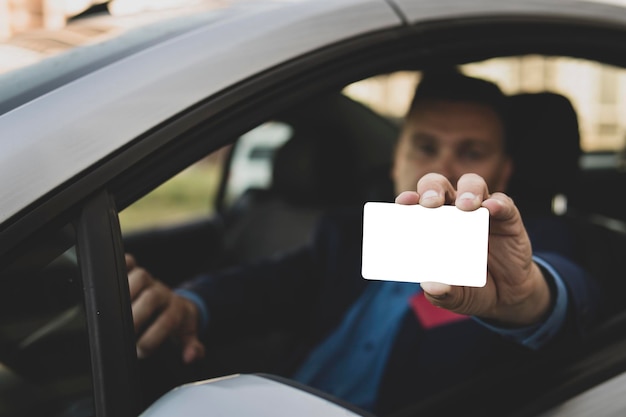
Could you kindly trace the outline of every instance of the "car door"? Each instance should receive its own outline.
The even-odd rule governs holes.
[[[117,221],[113,209],[113,201],[107,193],[100,192],[56,216],[10,251],[0,257],[1,337],[2,387],[0,391],[0,416],[83,416],[108,415],[131,416],[138,414],[140,402],[136,389],[134,338],[125,267],[120,261],[122,255]]]

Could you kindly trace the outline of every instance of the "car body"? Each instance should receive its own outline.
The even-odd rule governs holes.
[[[295,136],[316,128],[317,138],[333,138],[321,157],[335,151],[342,136],[355,155],[353,187],[369,186],[355,194],[351,202],[389,198],[385,182],[398,126],[338,93],[350,83],[392,71],[419,70],[435,64],[465,64],[490,58],[534,54],[573,57],[626,68],[626,7],[598,2],[542,0],[528,2],[429,0],[386,0],[296,1],[222,2],[206,11],[133,30],[99,44],[79,48],[0,76],[0,233],[1,355],[3,389],[1,415],[87,415],[124,417],[137,415],[167,389],[190,380],[175,364],[164,361],[157,369],[138,362],[123,253],[130,250],[165,281],[175,286],[178,275],[189,276],[201,270],[264,255],[260,249],[239,246],[285,227],[253,216],[269,208],[256,206],[258,191],[230,207],[225,201],[229,165],[225,165],[215,216],[199,223],[126,235],[120,228],[118,214],[181,170],[225,146],[265,122],[277,120],[295,126]],[[532,367],[516,367],[478,376],[476,380],[398,412],[397,416],[446,414],[463,411],[464,415],[536,415],[626,370],[624,321],[618,309],[587,346],[572,347],[572,352],[550,352]],[[606,267],[600,271],[620,302],[619,268],[600,256],[623,257],[626,214],[620,194],[626,184],[618,151],[607,156],[585,155],[590,168],[574,178],[562,166],[560,143],[543,166],[532,155],[544,153],[540,142],[530,153],[528,176],[537,183],[537,175],[560,180],[549,192],[568,192],[576,224],[580,223],[593,261]],[[333,205],[332,195],[321,204],[315,193],[300,212],[280,206],[282,221],[291,215],[296,224],[312,224],[320,211]],[[300,236],[260,245],[280,249],[307,240],[305,229]],[[225,374],[256,369],[243,361],[238,369],[224,369]],[[533,186],[517,190],[533,203]],[[590,189],[604,198],[590,200],[584,192]],[[164,386],[155,382],[166,377],[172,377]]]

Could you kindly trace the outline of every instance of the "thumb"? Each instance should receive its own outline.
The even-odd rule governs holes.
[[[470,314],[467,297],[462,287],[455,286],[434,282],[421,282],[421,286],[427,299],[435,306],[443,308],[462,314]]]
[[[420,285],[425,294],[435,299],[441,298],[445,298],[446,294],[450,292],[452,286],[436,282],[422,282]]]

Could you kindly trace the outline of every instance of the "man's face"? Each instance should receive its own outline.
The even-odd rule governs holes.
[[[464,173],[474,173],[483,177],[487,183],[490,192],[504,191],[512,169],[511,161],[505,153],[503,126],[496,112],[490,107],[477,103],[461,101],[435,100],[429,99],[419,103],[407,117],[397,145],[392,175],[395,185],[396,194],[406,191],[415,191],[418,179],[430,172],[440,173],[448,178],[455,187],[458,180]]]

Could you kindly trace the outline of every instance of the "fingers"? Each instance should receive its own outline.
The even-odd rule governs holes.
[[[396,197],[395,203],[407,205],[420,204],[426,207],[438,207],[444,204],[455,204],[460,210],[471,211],[483,206],[489,209],[491,215],[499,219],[506,219],[514,216],[516,210],[513,201],[503,193],[495,193],[490,196],[487,184],[481,176],[471,173],[462,175],[457,184],[456,190],[447,178],[437,173],[431,173],[422,177],[417,183],[417,193],[409,191],[403,192]]]
[[[182,312],[175,307],[170,306],[166,308],[142,335],[137,342],[137,353],[140,358],[149,356],[154,351],[171,335],[177,331],[183,319]]]
[[[431,173],[424,176],[418,181],[417,188],[417,192],[419,195],[419,204],[423,206],[432,208],[440,206],[447,203],[449,204],[453,202],[456,193],[452,184],[448,181],[446,177],[440,174]]]
[[[414,205],[419,203],[419,196],[420,195],[415,192],[409,191],[405,191],[398,195],[395,200],[395,203],[399,204],[408,205]]]
[[[128,273],[128,279],[130,295],[131,300],[135,300],[140,293],[145,289],[157,281],[155,281],[148,271],[140,267],[134,266]]]
[[[489,193],[487,185],[484,179],[476,174],[464,174],[458,181],[456,190],[447,178],[440,174],[432,173],[426,175],[419,180],[417,186],[417,195],[419,199],[419,204],[426,207],[438,207],[444,204],[455,204],[460,210],[470,211],[478,209],[484,200],[488,199]],[[397,197],[396,202],[403,204],[415,204],[415,195],[411,195],[407,193],[403,193]]]
[[[481,204],[488,209],[492,218],[503,221],[515,219],[519,214],[519,213],[512,199],[503,193],[495,193]]]
[[[135,331],[139,332],[157,312],[165,310],[170,302],[174,294],[171,290],[161,283],[155,280],[151,280],[150,284],[145,286],[133,301],[131,306],[133,317]]]
[[[148,356],[163,343],[167,339],[173,336],[177,337],[182,346],[182,352],[184,363],[189,363],[204,356],[204,347],[197,337],[197,311],[195,306],[192,302],[172,293],[166,308],[162,311],[158,317],[143,334],[137,342],[137,353],[139,358]]]
[[[164,308],[171,296],[171,290],[156,280],[144,269],[135,265],[132,256],[126,255],[127,267],[131,267],[128,273],[128,280],[134,326],[136,332],[143,328],[153,315]]]
[[[517,238],[508,243],[516,243],[523,246],[516,246],[518,251],[524,248],[523,253],[530,253],[530,243],[522,244],[522,241],[528,241],[528,238],[521,215],[513,200],[505,194],[499,193],[494,193],[490,198],[484,201],[481,205],[489,210],[490,218],[490,241],[496,238],[513,237]],[[515,252],[512,248],[508,248],[509,253]]]
[[[176,294],[168,287],[152,277],[150,273],[137,265],[134,258],[127,254],[125,258],[127,267],[130,295],[132,302],[132,311],[135,333],[142,333],[137,343],[137,354],[139,358],[147,357],[170,337],[176,337],[181,344],[184,363],[189,363],[204,356],[204,345],[199,341],[197,331],[199,311],[194,303]],[[150,324],[143,333],[140,331]]]
[[[127,271],[129,271],[135,267],[136,267],[136,262],[133,256],[129,254],[125,254],[125,259]]]
[[[439,299],[444,298],[450,292],[452,287],[450,285],[434,282],[422,282],[420,285],[425,294],[430,296],[431,299]]]
[[[464,174],[459,180],[457,184],[457,194],[455,204],[457,208],[466,211],[470,211],[478,209],[481,205],[483,201],[489,197],[489,193],[487,185],[483,178],[475,174]]]
[[[495,300],[492,294],[492,285],[480,289],[460,286],[454,286],[433,282],[422,282],[421,285],[424,294],[431,304],[460,314],[485,316],[494,309]]]
[[[182,337],[181,340],[183,344],[183,359],[184,363],[188,364],[193,362],[204,357],[205,353],[205,349],[204,345],[200,342],[196,335],[187,335],[186,337]]]
[[[166,309],[171,302],[174,293],[170,289],[160,282],[154,279],[150,273],[143,268],[135,266],[128,274],[128,285],[130,292],[130,298],[132,302],[131,309],[133,313],[133,321],[135,328],[135,332],[140,332],[156,314]]]
[[[467,312],[463,310],[465,302],[464,297],[463,287],[453,286],[435,282],[422,282],[420,285],[426,297],[433,305],[453,311],[457,311],[461,310],[465,315]]]

